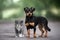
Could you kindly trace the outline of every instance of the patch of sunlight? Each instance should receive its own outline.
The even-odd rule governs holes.
[[[14,14],[18,13],[20,10],[18,9],[6,9],[8,10],[4,10],[2,13],[2,16],[3,18],[7,18],[13,15]]]
[[[51,12],[56,15],[58,14],[58,9],[56,8],[51,8]]]
[[[14,3],[16,3],[20,1],[21,0],[13,0]]]
[[[41,13],[41,15],[45,17],[46,13],[46,10],[42,10]]]

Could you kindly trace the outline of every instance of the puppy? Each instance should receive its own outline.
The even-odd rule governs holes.
[[[41,32],[40,37],[42,37],[44,32],[44,38],[45,37],[47,37],[47,31],[48,31],[52,30],[48,27],[48,22],[46,18],[39,16],[37,17],[33,15],[33,13],[35,10],[35,8],[31,7],[32,8],[25,7],[24,9],[26,16],[25,23],[25,27],[26,25],[28,37],[30,37],[30,29],[34,29],[34,38],[36,38],[36,27],[38,24],[38,27]]]

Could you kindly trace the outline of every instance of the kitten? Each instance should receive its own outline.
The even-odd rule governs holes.
[[[24,37],[24,31],[23,26],[24,28],[23,24],[23,20],[17,21],[19,20],[15,20],[15,29],[16,37]]]

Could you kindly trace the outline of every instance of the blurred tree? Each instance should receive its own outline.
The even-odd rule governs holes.
[[[2,11],[4,8],[4,4],[2,3],[6,0],[0,0],[0,19],[2,19]]]
[[[50,4],[53,5],[54,5],[58,8],[60,8],[60,0],[50,0]]]
[[[53,14],[53,12],[51,12],[52,6],[57,7],[55,8],[59,8],[57,9],[60,10],[60,4],[59,6],[60,2],[59,0],[0,0],[0,11],[1,9],[0,14],[0,20],[2,17],[2,10],[10,9],[14,8],[13,9],[19,8],[20,10],[17,11],[21,11],[16,13],[17,14],[13,14],[8,18],[14,18],[21,17],[25,16],[23,15],[24,11],[23,8],[26,7],[35,7],[36,8],[36,12],[35,10],[34,15],[39,16],[43,15],[44,16],[45,15],[48,19],[48,17],[51,18],[49,17],[54,18],[50,16],[47,15],[52,15],[57,18],[60,18],[60,14],[59,16],[60,12],[59,10],[58,13],[58,15]]]

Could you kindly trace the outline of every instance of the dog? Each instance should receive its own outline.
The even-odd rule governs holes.
[[[18,21],[20,20],[15,20],[15,29],[16,37],[24,37],[24,33],[23,24],[23,20]]]
[[[35,10],[35,8],[31,7],[32,8],[25,7],[24,9],[26,16],[25,23],[25,27],[26,25],[28,37],[30,37],[30,29],[34,29],[34,38],[36,38],[36,27],[38,24],[38,27],[41,32],[40,36],[41,38],[44,34],[44,37],[47,37],[47,33],[49,32],[46,31],[51,31],[51,30],[48,26],[48,22],[46,18],[44,17],[38,16],[34,16],[33,13]]]

